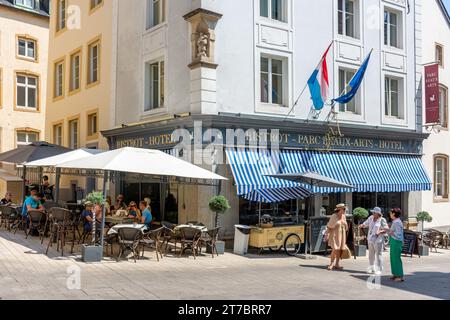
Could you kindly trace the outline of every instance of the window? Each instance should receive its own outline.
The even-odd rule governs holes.
[[[56,62],[54,68],[54,98],[58,98],[63,96],[64,92],[64,60],[58,62]]]
[[[402,48],[401,35],[401,22],[402,18],[400,13],[385,9],[384,14],[384,45],[397,48]]]
[[[72,149],[78,149],[79,147],[79,123],[78,119],[74,120],[69,121],[69,147]]]
[[[91,10],[94,9],[103,3],[103,1],[101,0],[90,0],[90,8]]]
[[[16,142],[17,140],[17,146],[24,145],[28,145],[34,142],[38,141],[38,134],[37,132],[21,131],[17,131]]]
[[[79,51],[71,55],[70,60],[70,91],[75,91],[80,89],[80,77],[81,57],[81,52]]]
[[[165,94],[164,86],[165,76],[165,68],[164,61],[160,61],[152,63],[147,63],[146,68],[145,87],[146,85],[145,94],[145,104],[144,111],[148,111],[159,108],[164,106]]]
[[[147,0],[147,15],[146,28],[148,29],[158,25],[164,22],[165,22],[166,10],[166,0]]]
[[[35,76],[30,76],[21,74],[17,74],[16,79],[16,105],[17,107],[37,109],[38,107],[38,78]]]
[[[439,100],[440,112],[441,126],[444,128],[448,128],[448,92],[447,88],[442,85],[440,85],[439,90]]]
[[[444,67],[444,49],[442,45],[438,44],[436,44],[435,51],[435,61],[440,65],[438,66]]]
[[[53,126],[53,140],[54,144],[62,146],[63,144],[63,125],[61,124],[57,124]]]
[[[283,22],[287,22],[287,15],[286,0],[260,0],[260,16],[275,20],[277,20]]]
[[[338,33],[341,35],[354,38],[359,38],[359,1],[355,0],[338,0]]]
[[[87,135],[90,136],[95,136],[98,132],[98,118],[97,113],[93,113],[88,115],[88,131]]]
[[[100,40],[97,40],[88,45],[88,83],[89,84],[94,84],[98,82],[99,80],[100,54]]]
[[[341,94],[347,93],[347,90],[348,86],[347,86],[355,74],[357,70],[353,70],[341,68],[339,70],[339,93]],[[358,100],[359,92],[356,97],[346,104],[340,104],[339,107],[340,112],[342,112],[357,113],[357,109],[356,102]]]
[[[434,197],[438,199],[448,199],[448,156],[439,155],[434,157]]]
[[[401,82],[397,79],[389,77],[385,77],[385,115],[389,117],[393,117],[398,118],[400,117],[400,109],[399,82]]]
[[[57,21],[56,30],[58,31],[62,30],[66,28],[66,0],[57,0],[57,16],[56,23]]]
[[[274,58],[265,57],[261,57],[261,72],[260,76],[261,80],[261,102],[266,103],[282,105],[284,104],[285,95],[284,94],[284,87],[285,77],[283,69],[284,65],[283,60]]]
[[[35,0],[15,0],[15,4],[21,6],[32,9],[35,9]]]
[[[34,40],[21,37],[19,37],[18,40],[18,53],[17,51],[18,56],[24,58],[28,59],[35,60],[37,59],[36,48],[36,41]]]

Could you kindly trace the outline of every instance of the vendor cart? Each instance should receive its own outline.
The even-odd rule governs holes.
[[[294,226],[271,227],[269,228],[253,227],[250,233],[249,246],[259,249],[261,253],[263,249],[267,249],[273,251],[279,251],[282,249],[289,255],[293,256],[298,253],[301,245],[304,241],[305,237],[305,229],[304,225],[292,225]]]

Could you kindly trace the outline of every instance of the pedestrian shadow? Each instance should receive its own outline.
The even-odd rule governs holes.
[[[405,282],[396,282],[390,279],[390,276],[381,276],[381,286],[387,287],[427,296],[439,299],[448,300],[450,299],[450,273],[438,272],[414,272],[416,273],[409,274],[405,276]],[[371,278],[373,280],[373,276],[351,275],[353,277],[360,280],[367,281]],[[398,299],[402,298],[401,293]]]
[[[358,270],[347,269],[345,266],[343,270],[337,270],[329,271],[330,272],[348,273],[353,274],[366,274],[366,272]],[[329,270],[326,268],[329,266],[317,265],[298,265],[303,268],[319,269],[327,271]]]

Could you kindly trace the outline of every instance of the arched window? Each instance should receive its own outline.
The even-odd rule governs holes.
[[[444,155],[434,155],[434,195],[435,199],[440,200],[448,200],[448,177],[449,173],[448,170],[449,160],[448,156]]]

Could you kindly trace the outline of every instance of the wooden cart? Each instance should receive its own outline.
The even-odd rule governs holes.
[[[300,245],[304,242],[305,236],[305,225],[294,225],[292,226],[286,226],[267,228],[253,227],[250,233],[249,246],[260,249],[260,253],[263,249],[268,249],[272,251],[278,251],[282,249],[289,255],[294,255],[298,253],[300,249]]]

